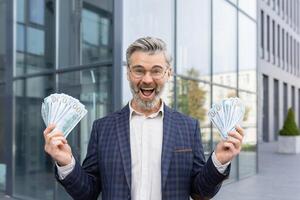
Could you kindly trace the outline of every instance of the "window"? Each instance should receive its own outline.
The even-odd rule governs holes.
[[[111,14],[101,8],[97,8],[93,7],[91,9],[89,4],[84,4],[84,7],[82,11],[82,40],[81,38],[82,48],[81,52],[82,58],[82,64],[88,64],[98,62],[104,60],[111,60],[112,56],[112,37],[110,33],[112,33]]]
[[[293,49],[294,53],[294,56],[293,54],[294,58],[294,62],[293,60],[294,64],[294,68],[293,66],[294,70],[294,75],[297,75],[297,58],[299,55],[297,53],[297,42],[295,38],[293,42],[294,42],[294,46],[293,44],[294,48]]]
[[[239,0],[238,3],[239,8],[244,11],[250,16],[255,19],[256,19],[257,3],[257,1],[255,0]]]
[[[261,34],[260,38],[261,44],[261,55],[263,59],[264,57],[264,26],[265,28],[264,23],[264,12],[265,11],[261,10]]]
[[[282,50],[282,67],[284,70],[285,64],[285,32],[283,28],[282,29],[282,48],[281,46]]]
[[[293,86],[292,85],[291,90],[292,96],[291,94],[292,102],[292,108],[295,113],[295,107],[296,109],[295,102],[295,87]]]
[[[176,54],[177,74],[192,76],[195,78],[199,78],[210,82],[210,61],[211,55],[210,51],[211,45],[210,43],[211,39],[211,11],[210,13],[211,1],[209,0],[204,0],[200,1],[196,0],[190,0],[188,4],[184,1],[178,1],[176,7],[177,19],[176,17],[177,25],[177,32],[176,43],[177,47],[176,49],[177,53]],[[201,19],[191,26],[190,22],[196,18]]]
[[[286,34],[286,65],[287,63],[286,67],[286,71],[289,71],[289,52],[290,54],[289,49],[289,35],[287,31]]]
[[[231,77],[226,80],[224,84],[228,86],[236,87],[237,85],[237,32],[237,9],[230,4],[226,1],[222,0],[217,0],[213,2],[213,8],[214,12],[213,23],[213,31],[214,29],[213,36],[213,82],[218,83],[220,81],[218,77],[223,74]],[[230,49],[230,51],[227,50]]]
[[[270,59],[270,18],[268,14],[267,17],[267,42],[266,40],[267,44],[267,58],[269,62]]]
[[[293,39],[291,35],[290,37],[290,71],[292,74],[293,70]]]
[[[42,25],[44,25],[44,21],[45,17],[44,14],[45,4],[44,0],[30,0],[29,3],[30,8],[29,9],[29,18],[30,22]]]
[[[293,0],[291,1],[287,1],[290,3],[289,6],[290,10],[289,11],[290,25],[292,28],[293,21],[292,21],[293,7],[292,2],[293,4]]]
[[[269,91],[268,76],[264,75],[263,76],[263,141],[268,142],[269,140]]]
[[[299,47],[300,49],[299,42],[297,42],[297,57],[296,55],[297,61],[297,76],[299,76],[300,74],[300,58],[299,53],[300,55],[300,51]]]
[[[278,62],[278,66],[280,66],[281,61],[280,50],[281,52],[280,42],[281,44],[280,39],[280,26],[278,23],[277,28],[277,52]]]
[[[275,65],[275,22],[276,21],[272,20],[272,56],[273,62]]]
[[[298,127],[300,124],[300,89],[298,89]]]
[[[288,109],[288,92],[287,83],[283,83],[283,95],[284,93],[283,98],[284,98],[283,101],[283,119],[285,119]]]
[[[239,23],[238,27],[239,35],[239,40],[238,44],[239,46],[238,51],[239,51],[238,55],[239,59],[238,74],[239,89],[242,89],[250,91],[255,91],[256,89],[256,44],[255,46],[256,40],[256,23],[254,22],[245,15],[243,13],[239,12],[239,20],[238,18]]]
[[[288,24],[289,21],[289,1],[286,1],[286,20]]]
[[[17,8],[17,35],[16,39],[17,53],[16,51],[17,62],[16,66],[13,70],[14,76],[24,75],[36,73],[45,71],[50,69],[54,69],[55,55],[55,9],[55,4],[54,0],[47,0],[47,4],[45,4],[45,0],[18,0],[16,8]]]
[[[282,17],[284,20],[285,12],[285,0],[282,0],[282,5],[281,3],[282,7],[281,5],[282,11]]]
[[[277,140],[279,128],[279,96],[280,98],[279,93],[279,81],[276,79],[274,79],[274,90],[273,94],[274,94],[273,100],[274,98],[273,104],[273,108],[274,114],[273,112],[274,120],[273,124],[274,126],[274,136],[275,140]]]

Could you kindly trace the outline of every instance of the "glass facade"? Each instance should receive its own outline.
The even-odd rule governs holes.
[[[131,98],[127,77],[125,51],[128,45],[139,37],[152,36],[162,38],[167,44],[173,59],[172,67],[174,72],[174,78],[167,83],[163,98],[167,105],[199,120],[205,155],[208,157],[220,139],[219,135],[208,119],[207,112],[212,104],[228,97],[239,96],[246,104],[246,114],[242,124],[245,129],[245,138],[242,153],[233,162],[229,181],[233,181],[256,173],[257,116],[256,73],[256,1],[242,0],[192,0],[188,2],[167,0],[166,1],[152,0],[141,1],[135,0],[124,1],[121,7],[121,12],[116,7],[115,1],[105,0],[16,0],[12,1],[0,0],[0,30],[5,30],[8,15],[7,10],[15,13],[13,33],[15,37],[15,43],[11,42],[14,56],[6,57],[6,34],[11,32],[0,31],[0,91],[8,91],[0,93],[0,145],[7,134],[11,134],[11,153],[4,153],[3,145],[0,146],[0,189],[21,199],[71,199],[53,177],[53,161],[44,152],[44,142],[42,133],[45,127],[40,114],[41,103],[45,97],[54,92],[68,94],[78,99],[86,106],[88,113],[67,139],[75,155],[82,161],[85,156],[92,124],[95,119],[100,118],[115,110],[116,92],[114,88],[119,88],[121,106],[126,105]],[[5,156],[11,159],[8,176],[9,180],[1,179],[7,171]],[[116,65],[116,48],[120,49],[122,56],[118,62],[123,64]],[[4,108],[11,112],[8,119],[3,114]],[[123,27],[121,32],[115,32],[117,24]],[[122,13],[121,19],[115,17],[115,13]],[[7,71],[12,75],[8,78],[4,75]],[[7,64],[3,63],[5,59],[11,60]],[[121,80],[115,78],[119,72]],[[5,7],[9,1],[9,8]]]
[[[113,111],[112,98],[112,69],[113,63],[112,59],[113,49],[112,27],[113,21],[112,2],[100,0],[96,1],[73,1],[69,0],[65,1],[45,0],[40,1],[34,0],[17,0],[16,38],[15,61],[13,87],[13,121],[15,153],[13,157],[14,168],[13,173],[14,178],[12,187],[13,195],[20,198],[47,199],[71,199],[53,178],[53,163],[51,159],[44,151],[44,142],[42,133],[45,127],[40,115],[41,103],[45,97],[55,92],[68,94],[80,100],[87,108],[88,114],[72,132],[68,138],[69,143],[75,155],[81,160],[85,157],[88,142],[92,123],[96,119],[104,116]]]
[[[6,32],[4,31],[0,31],[0,82],[4,81],[5,76],[5,72],[4,61],[6,49]],[[5,30],[6,24],[6,4],[4,0],[0,0],[0,26],[1,30]]]
[[[4,135],[5,131],[4,127],[5,123],[4,118],[5,120],[5,107],[4,103],[5,99],[5,84],[4,84],[6,72],[5,69],[6,45],[6,32],[4,31],[0,31],[0,191],[5,191],[6,187],[6,171],[5,152],[4,154],[5,146],[5,137]],[[0,0],[0,30],[5,30],[6,24],[6,5],[7,7],[5,0]]]

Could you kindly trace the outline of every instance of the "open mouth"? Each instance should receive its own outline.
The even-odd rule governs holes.
[[[147,97],[151,97],[154,93],[155,92],[154,88],[141,88],[140,90],[143,95],[143,96]]]

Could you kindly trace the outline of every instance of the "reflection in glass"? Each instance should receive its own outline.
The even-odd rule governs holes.
[[[24,22],[25,20],[24,21],[25,17],[25,0],[18,0],[16,1],[17,7],[17,13],[16,11],[17,15],[17,21],[20,22]]]
[[[223,0],[214,0],[213,3],[213,11],[214,15],[213,20],[213,73],[213,82],[235,87],[236,87],[237,83],[237,49],[237,40],[236,42],[237,34],[237,22],[236,24],[237,13],[236,9],[230,4]]]
[[[5,76],[5,64],[6,48],[6,31],[3,30],[6,30],[6,17],[7,13],[6,10],[6,5],[5,1],[0,1],[0,37],[0,82],[4,80]]]
[[[44,24],[44,14],[45,0],[30,0],[29,5],[30,5],[29,12],[29,18],[31,22],[36,23],[42,25]]]
[[[210,89],[209,85],[199,82],[187,79],[177,78],[177,90],[176,94],[177,102],[177,109],[181,112],[194,118],[199,120],[200,124],[202,139],[203,144],[205,153],[208,154],[211,152],[210,145],[210,124],[209,120],[207,116],[207,112],[210,106],[210,94],[209,96]]]
[[[39,199],[53,199],[53,188],[48,186],[54,185],[52,160],[44,151],[44,142],[42,133],[45,127],[40,114],[41,104],[43,98],[53,92],[53,76],[41,77],[18,80],[14,82],[14,126],[15,134],[14,146],[15,150],[14,161],[14,194]]]
[[[83,64],[93,63],[97,61],[111,60],[112,54],[112,37],[111,33],[112,29],[111,18],[111,14],[99,8],[95,8],[91,10],[84,8],[82,12],[82,39],[83,45],[82,56],[82,60]],[[97,9],[97,12],[93,11]]]
[[[239,3],[239,8],[245,12],[250,16],[255,19],[256,19],[256,8],[257,10],[256,6],[257,0],[239,0],[238,5]]]
[[[17,27],[17,50],[20,51],[25,51],[25,47],[24,49],[25,43],[25,30],[23,25],[18,24]]]
[[[111,104],[112,100],[111,91],[112,84],[111,75],[111,66],[100,66],[100,68],[95,69],[64,73],[59,75],[59,92],[65,93],[72,96],[77,99],[83,104],[88,111],[87,115],[83,118],[79,125],[72,131],[68,137],[69,142],[74,145],[74,147],[78,146],[76,141],[79,141],[80,145],[80,159],[84,159],[86,154],[87,146],[90,134],[93,121],[106,115],[111,112],[112,105]]]
[[[48,69],[54,68],[54,62],[55,54],[54,56],[55,44],[54,40],[55,38],[55,25],[54,4],[54,0],[48,0],[46,7],[40,5],[44,5],[44,0],[42,1],[30,0],[30,6],[33,6],[31,13],[40,12],[45,13],[46,17],[42,24],[38,24],[32,25],[31,23],[27,23],[23,24],[19,23],[17,25],[17,36],[16,40],[17,58],[17,64],[14,70],[14,76],[17,76],[31,73],[40,72],[44,71]],[[42,7],[43,11],[37,11],[35,10]],[[32,5],[32,3],[36,4],[38,5]]]
[[[141,37],[149,36],[158,37],[165,41],[167,45],[169,52],[172,53],[174,47],[173,42],[174,34],[173,23],[174,25],[173,17],[174,0],[163,0],[165,1],[157,0],[146,0],[142,1],[138,0],[128,0],[123,6],[123,28],[124,26],[123,33],[123,59],[125,62],[125,49],[133,42],[137,39]]]
[[[256,23],[251,20],[243,14],[239,12],[239,72],[238,76],[239,82],[239,88],[242,89],[250,91],[256,91]]]
[[[0,191],[4,192],[6,184],[6,164],[3,163],[7,162],[5,160],[5,156],[4,152],[5,148],[5,138],[4,134],[5,134],[4,130],[5,122],[5,110],[4,99],[5,101],[4,94],[5,96],[4,92],[0,92]],[[0,91],[5,91],[5,85],[0,85]]]
[[[244,92],[239,92],[239,95],[241,99],[245,105],[246,109],[245,114],[243,121],[241,125],[243,127],[244,131],[244,137],[243,141],[242,150],[239,156],[239,168],[240,178],[244,178],[245,177],[256,173],[256,159],[257,131],[257,126],[256,121],[257,111],[257,107],[256,100],[257,98],[255,94],[248,93]]]
[[[187,75],[189,70],[196,69],[198,72],[199,77],[195,77],[209,81],[210,81],[210,39],[211,35],[210,30],[210,7],[211,1],[209,0],[197,1],[199,0],[193,0],[188,3],[184,1],[178,1],[176,6],[177,10],[177,48],[177,53],[176,57],[177,61],[177,74]],[[198,19],[195,24],[191,26],[190,22],[196,20],[194,19]]]
[[[45,47],[45,43],[44,45],[45,39],[45,35],[44,31],[37,29],[29,27],[27,29],[27,52],[30,53],[37,55],[43,56],[44,55]]]
[[[72,66],[80,64],[79,63],[78,58],[76,58],[77,53],[78,49],[78,43],[79,43],[77,35],[80,29],[77,30],[76,27],[77,24],[73,13],[74,12],[73,7],[73,1],[71,0],[66,0],[62,1],[57,1],[58,6],[59,10],[57,11],[58,13],[59,20],[58,27],[59,37],[58,35],[59,40],[58,47],[58,60],[59,66],[57,67],[62,68],[68,66]]]

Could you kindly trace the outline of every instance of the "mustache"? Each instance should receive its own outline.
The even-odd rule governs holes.
[[[139,92],[141,88],[152,88],[156,91],[154,92],[159,92],[160,90],[160,88],[155,85],[151,84],[142,84],[137,86],[132,83],[131,82],[132,87],[137,94]]]

